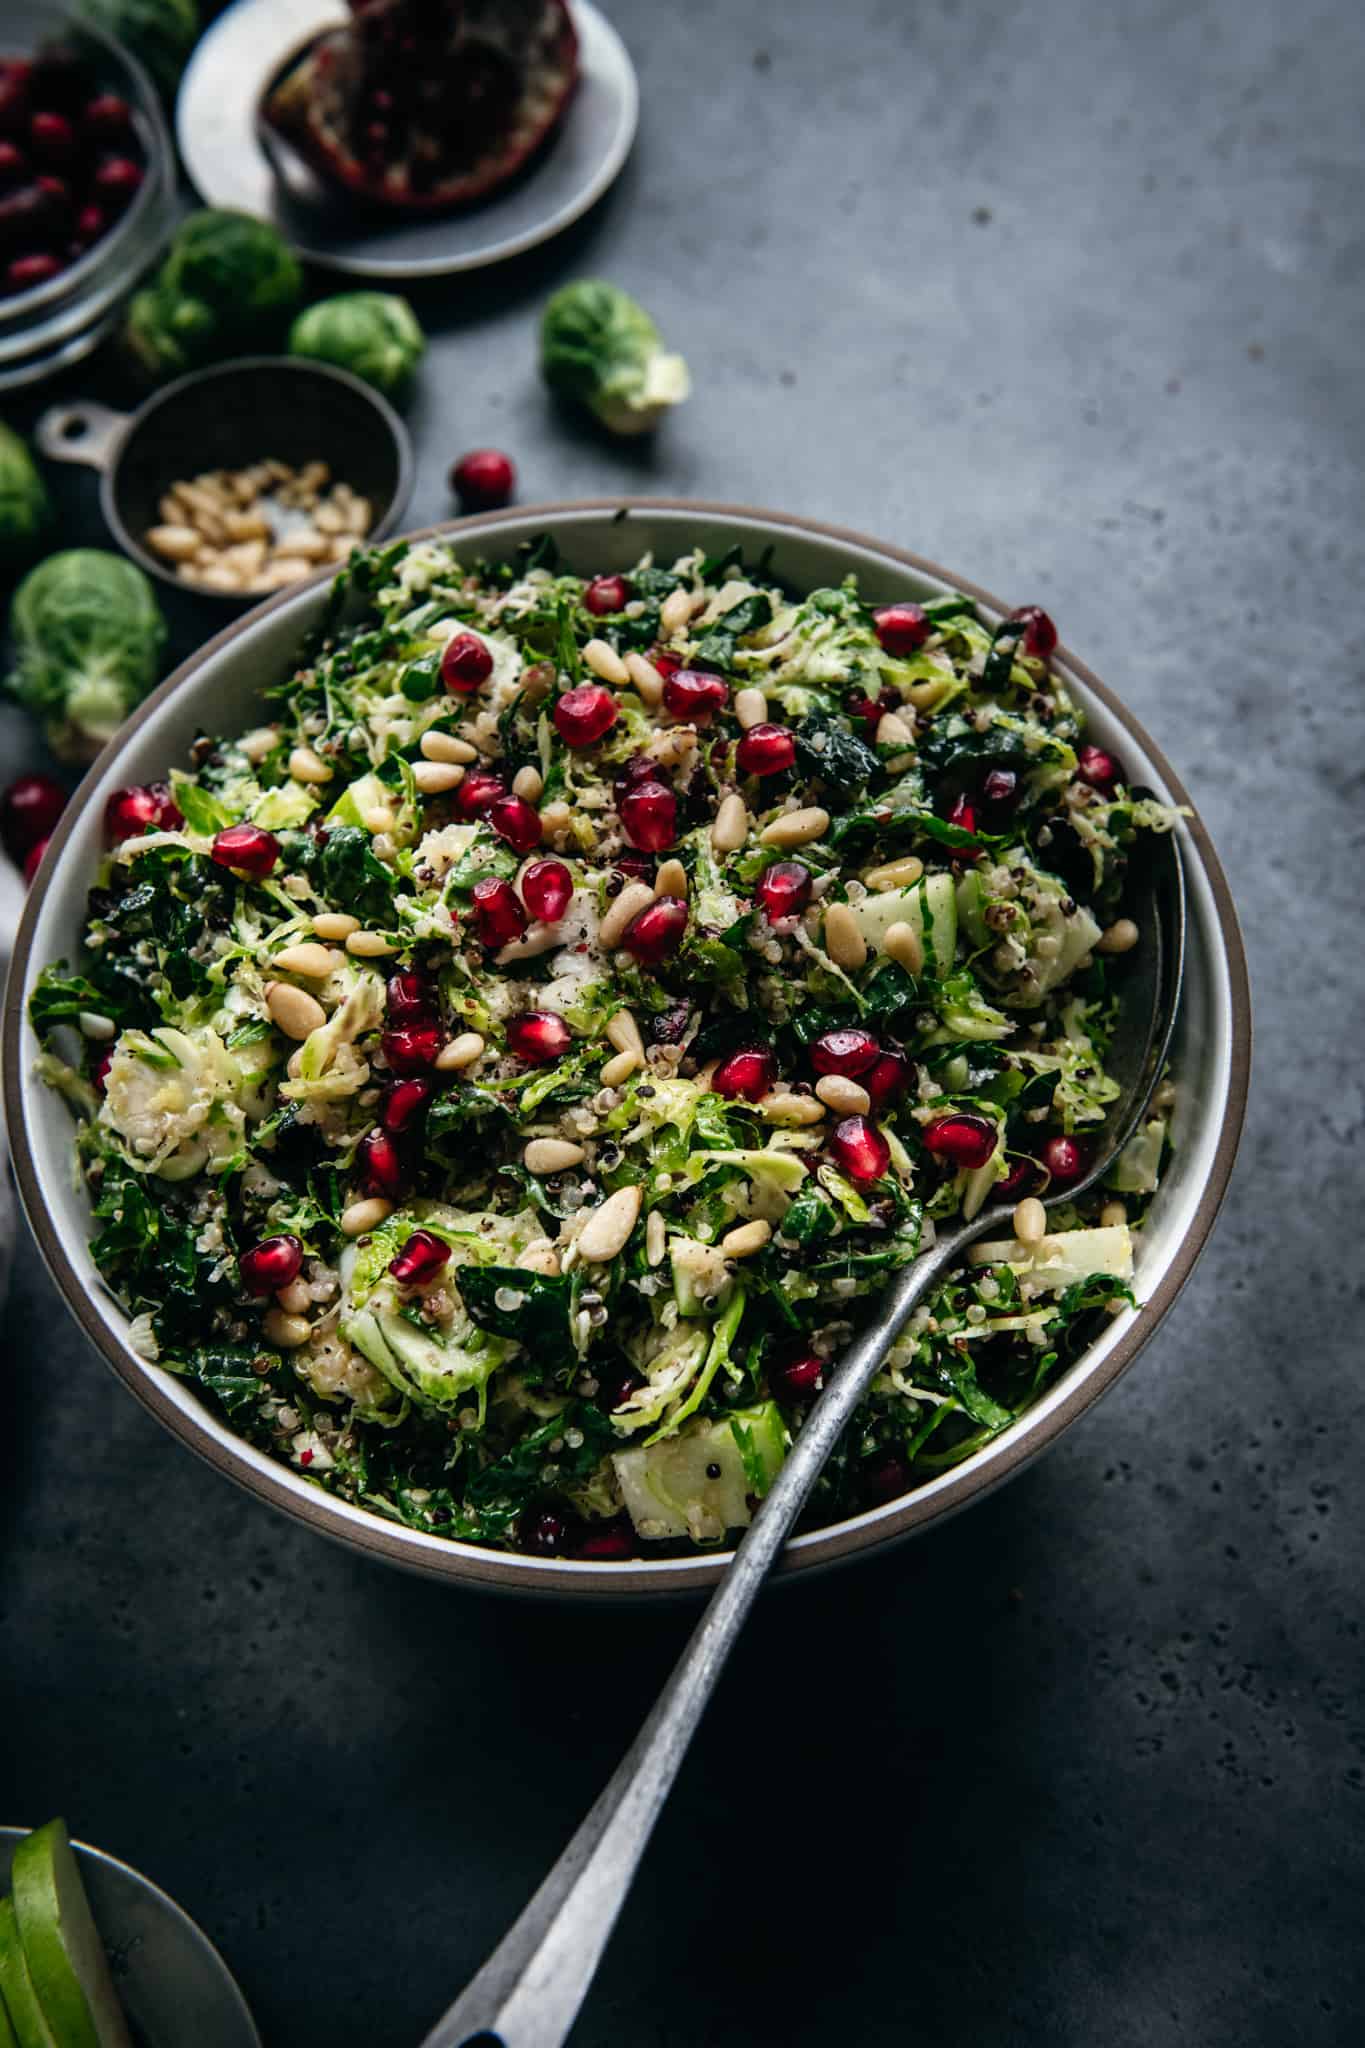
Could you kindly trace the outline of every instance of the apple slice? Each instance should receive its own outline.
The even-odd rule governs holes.
[[[0,2042],[7,2048],[16,2043],[18,2048],[59,2048],[55,2038],[44,2017],[36,1996],[24,1956],[12,1901],[6,1897],[0,1904]]]
[[[92,1917],[64,1820],[57,1819],[34,1831],[14,1850],[11,1875],[14,1907],[25,1961],[43,2015],[62,2048],[131,2048],[130,2036],[110,1976],[103,1946]]]

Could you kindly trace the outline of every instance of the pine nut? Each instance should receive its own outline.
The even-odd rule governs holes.
[[[312,919],[312,927],[316,935],[323,940],[343,941],[360,928],[360,920],[348,913],[330,912],[320,914]]]
[[[920,881],[924,872],[923,862],[917,856],[907,856],[870,869],[863,874],[862,879],[868,889],[875,892],[912,887]]]
[[[617,1190],[589,1215],[577,1238],[577,1248],[581,1257],[589,1261],[604,1262],[617,1256],[625,1247],[638,1219],[642,1202],[642,1190],[637,1184]]]
[[[665,637],[672,637],[687,624],[699,600],[692,592],[684,589],[676,589],[663,600],[660,611],[660,624]]]
[[[584,1148],[578,1144],[551,1138],[532,1139],[525,1147],[523,1161],[528,1171],[537,1176],[557,1174],[581,1163],[585,1157]]]
[[[714,851],[722,854],[737,850],[746,840],[750,825],[749,815],[743,798],[732,791],[722,799],[711,827],[711,838]]]
[[[423,759],[413,764],[412,775],[417,788],[424,795],[439,795],[454,789],[464,780],[465,770],[461,764]]]
[[[834,903],[826,910],[824,930],[825,949],[835,964],[846,972],[855,971],[864,965],[867,957],[867,946],[860,927],[851,908],[845,903]]]
[[[666,1248],[666,1224],[662,1211],[656,1209],[650,1211],[646,1223],[646,1253],[647,1263],[651,1266],[656,1266],[662,1262]]]
[[[626,885],[604,913],[599,926],[599,943],[608,952],[618,946],[626,930],[636,916],[655,900],[653,888],[645,882],[634,882]]]
[[[871,1105],[871,1099],[867,1090],[854,1080],[837,1074],[822,1076],[815,1084],[815,1094],[827,1107],[840,1115],[867,1115]]]
[[[176,524],[165,524],[151,529],[145,535],[146,544],[164,559],[174,561],[193,561],[201,544],[201,535],[194,527]]]
[[[928,711],[933,709],[953,685],[952,678],[946,676],[941,680],[926,680],[910,685],[905,692],[908,701],[916,710]]]
[[[910,924],[899,920],[888,928],[883,943],[885,952],[908,972],[913,975],[918,975],[924,966],[924,950],[919,934]]]
[[[518,797],[531,804],[536,804],[543,792],[544,784],[542,775],[536,767],[528,764],[519,770],[513,779],[512,792]]]
[[[275,1299],[278,1306],[292,1316],[305,1315],[312,1305],[312,1297],[307,1283],[301,1278],[297,1278],[286,1286],[276,1291]]]
[[[631,1048],[618,1053],[603,1065],[599,1077],[604,1087],[611,1088],[621,1087],[643,1063],[640,1055]]]
[[[1035,1197],[1027,1197],[1020,1201],[1013,1210],[1012,1221],[1015,1237],[1021,1245],[1032,1249],[1042,1243],[1047,1228],[1047,1214],[1043,1204]]]
[[[472,1031],[459,1034],[446,1045],[438,1055],[434,1063],[437,1070],[444,1072],[458,1072],[468,1067],[480,1058],[486,1049],[486,1041],[481,1034]]]
[[[361,820],[366,829],[375,837],[390,831],[395,821],[394,811],[386,805],[377,805],[364,809],[361,813]]]
[[[354,957],[365,958],[377,958],[391,955],[399,949],[381,934],[363,928],[350,934],[345,942],[346,952]]]
[[[733,1228],[720,1239],[719,1248],[728,1257],[737,1259],[749,1256],[762,1249],[772,1237],[771,1224],[764,1219],[756,1219],[748,1223]]]
[[[542,833],[546,839],[551,840],[568,833],[573,821],[573,814],[568,804],[559,799],[543,807],[541,814]]]
[[[630,673],[620,655],[603,639],[595,637],[587,642],[582,650],[583,659],[589,668],[604,681],[618,687],[631,682]]]
[[[324,945],[303,942],[286,948],[276,955],[271,964],[281,972],[318,980],[331,973],[340,963],[340,955]]]
[[[1117,1199],[1105,1202],[1100,1212],[1099,1221],[1102,1227],[1118,1227],[1127,1223],[1127,1210],[1125,1204]]]
[[[654,892],[657,897],[669,896],[686,900],[688,893],[688,879],[686,870],[681,861],[675,858],[670,858],[661,864],[655,877]]]
[[[560,1271],[560,1257],[553,1244],[547,1241],[526,1246],[516,1257],[515,1264],[518,1269],[536,1273],[549,1277],[556,1277]]]
[[[310,747],[301,745],[293,748],[288,759],[288,770],[292,779],[307,784],[322,784],[333,780],[334,770]]]
[[[766,720],[768,709],[766,697],[762,689],[747,686],[736,693],[733,704],[735,716],[743,729],[747,730]]]
[[[264,1316],[262,1325],[263,1333],[269,1343],[280,1349],[297,1349],[308,1340],[310,1329],[308,1322],[301,1317],[287,1313],[278,1308],[273,1308]]]
[[[914,732],[903,718],[893,711],[888,711],[882,715],[876,728],[875,739],[877,746],[904,748],[914,743]]]
[[[813,806],[783,813],[762,830],[760,838],[765,845],[788,848],[804,845],[823,838],[830,826],[829,813],[821,807]]]
[[[278,728],[266,726],[248,732],[239,743],[242,753],[253,766],[265,759],[278,743],[279,737]]]
[[[261,515],[245,510],[229,510],[223,515],[229,538],[239,543],[257,540],[269,542],[273,536],[268,522]]]
[[[326,1013],[314,997],[287,983],[274,982],[267,984],[265,992],[266,1007],[274,1023],[289,1037],[301,1041],[326,1022]]]
[[[1140,935],[1139,928],[1133,920],[1122,917],[1106,929],[1096,943],[1096,951],[1111,955],[1119,955],[1130,951],[1138,942]]]
[[[656,667],[644,656],[637,651],[631,651],[625,657],[625,664],[629,677],[644,705],[652,710],[662,703],[664,688],[664,678]]]
[[[626,1009],[617,1010],[608,1020],[605,1029],[608,1040],[619,1051],[633,1051],[643,1058],[644,1050],[642,1035],[633,1013]]]
[[[314,563],[324,560],[330,552],[330,544],[327,537],[309,526],[276,540],[274,550],[276,559],[296,559]]]
[[[478,758],[478,750],[468,742],[454,735],[435,729],[430,729],[422,734],[419,744],[420,752],[428,761],[465,764]]]
[[[78,1025],[83,1036],[93,1041],[102,1042],[113,1039],[117,1034],[117,1028],[113,1019],[101,1013],[96,1013],[82,1010],[78,1016]]]
[[[379,1226],[391,1212],[393,1205],[384,1198],[376,1196],[359,1200],[348,1205],[343,1211],[340,1218],[340,1227],[344,1235],[355,1237],[368,1233]]]
[[[761,1099],[758,1105],[760,1112],[770,1120],[778,1123],[806,1126],[822,1121],[825,1113],[822,1103],[810,1097],[787,1091],[774,1091]]]

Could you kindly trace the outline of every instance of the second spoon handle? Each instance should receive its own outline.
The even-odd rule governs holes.
[[[913,1308],[988,1224],[989,1212],[944,1236],[903,1270],[884,1296],[879,1316],[854,1341],[809,1413],[792,1450],[640,1733],[558,1861],[492,1955],[422,2043],[422,2048],[561,2048],[578,2014],[660,1811],[742,1625],[823,1467]]]

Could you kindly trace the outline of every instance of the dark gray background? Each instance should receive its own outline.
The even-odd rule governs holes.
[[[516,454],[526,500],[639,487],[752,500],[867,528],[1055,614],[1069,643],[1127,697],[1190,782],[1227,865],[1246,925],[1261,1030],[1252,1114],[1228,1208],[1192,1285],[1132,1374],[1044,1463],[959,1521],[894,1556],[766,1601],[681,1781],[575,2041],[585,2048],[735,2048],[742,2043],[1328,2044],[1361,2039],[1362,1734],[1359,1155],[1360,538],[1365,336],[1365,17],[1347,0],[1049,0],[1035,5],[612,0],[644,86],[642,137],[620,187],[589,224],[542,257],[418,302],[436,337],[413,418],[423,457],[413,522],[442,515],[450,456],[491,440]],[[36,1822],[62,1809],[83,1835],[150,1871],[202,1920],[239,1972],[272,2045],[391,2048],[414,2042],[513,1916],[614,1763],[685,1634],[683,1612],[535,1610],[416,1584],[325,1547],[206,1473],[148,1421],[79,1339],[30,1252],[10,1304],[0,1421],[6,1669],[0,1819]],[[649,451],[603,444],[550,414],[533,370],[533,321],[551,286],[588,268],[635,288],[692,359],[696,397]]]

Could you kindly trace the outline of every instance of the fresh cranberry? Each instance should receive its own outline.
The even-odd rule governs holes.
[[[0,836],[11,858],[19,862],[33,845],[51,834],[66,804],[68,794],[55,779],[48,775],[35,773],[18,777],[0,796]]]
[[[61,260],[52,254],[43,252],[30,254],[13,259],[6,267],[4,275],[6,293],[14,295],[34,289],[61,274],[65,266]]]
[[[1096,745],[1084,744],[1077,751],[1077,773],[1082,780],[1103,794],[1109,794],[1122,779],[1122,770],[1114,755]]]
[[[63,114],[41,110],[33,115],[29,127],[29,143],[34,160],[43,166],[60,172],[72,163],[76,154],[76,139],[72,123]]]
[[[975,834],[977,830],[977,820],[975,808],[963,793],[957,797],[948,815],[948,822],[969,834]],[[972,850],[967,848],[954,848],[954,854],[969,855]]]
[[[1011,1163],[1005,1177],[996,1183],[991,1191],[993,1199],[1015,1201],[1035,1192],[1043,1185],[1043,1176],[1037,1161],[1025,1156],[1020,1156]]]
[[[381,1034],[381,1047],[390,1069],[396,1074],[405,1076],[424,1073],[432,1067],[445,1042],[445,1036],[439,1024],[433,1020],[400,1025]]]
[[[28,167],[21,151],[13,142],[0,140],[0,192],[8,192],[23,184],[28,175]]]
[[[1058,643],[1057,629],[1048,614],[1037,605],[1028,605],[1018,608],[1010,614],[1010,622],[1023,627],[1022,642],[1026,654],[1045,660],[1055,649]]]
[[[1019,779],[1017,772],[1013,769],[997,767],[988,772],[981,783],[981,798],[986,805],[998,811],[1011,810],[1017,800]]]
[[[50,843],[50,837],[44,837],[34,843],[25,856],[22,867],[23,877],[26,885],[32,882]]]
[[[570,1537],[570,1525],[566,1517],[548,1508],[528,1510],[518,1522],[518,1540],[522,1549],[532,1554],[549,1557],[560,1555],[565,1551]]]
[[[910,1478],[908,1466],[901,1456],[893,1452],[872,1459],[861,1473],[863,1495],[870,1503],[881,1504],[900,1496],[908,1489]]]
[[[635,1556],[636,1542],[633,1527],[628,1516],[619,1516],[610,1521],[592,1523],[578,1536],[577,1555],[582,1559],[594,1561],[619,1561]]]
[[[793,916],[802,910],[810,900],[812,887],[812,872],[800,861],[778,861],[765,870],[755,885],[756,898],[770,921]]]
[[[1055,1135],[1047,1140],[1041,1148],[1040,1159],[1054,1186],[1066,1186],[1080,1179],[1088,1168],[1088,1151],[1076,1138],[1065,1135]]]
[[[556,1013],[548,1011],[529,1011],[507,1020],[506,1033],[509,1050],[521,1059],[536,1065],[548,1065],[564,1057],[571,1047],[572,1035],[563,1018]]]
[[[764,777],[786,772],[794,765],[796,757],[795,737],[787,728],[771,723],[763,722],[750,727],[743,735],[736,748],[736,763],[741,773]]]
[[[405,1023],[428,1020],[433,1010],[433,995],[431,987],[425,976],[414,969],[401,969],[389,976],[386,987],[386,1009],[390,1023]]]
[[[451,1247],[444,1240],[425,1230],[417,1229],[410,1234],[399,1253],[389,1262],[388,1271],[401,1286],[419,1286],[432,1279],[450,1259]]]
[[[626,930],[621,944],[643,965],[656,965],[671,957],[681,944],[688,922],[687,903],[678,897],[663,896],[642,910]]]
[[[365,1193],[395,1202],[402,1192],[404,1177],[401,1156],[392,1136],[380,1127],[368,1132],[357,1148],[356,1159]]]
[[[772,1090],[777,1074],[777,1064],[772,1052],[766,1049],[747,1049],[732,1054],[717,1066],[711,1080],[711,1090],[727,1099],[741,1099],[755,1103]]]
[[[184,823],[183,817],[163,782],[124,788],[114,793],[107,802],[105,816],[106,837],[111,844],[158,830],[176,830]]]
[[[890,1147],[884,1135],[863,1115],[853,1115],[843,1119],[835,1128],[830,1138],[830,1149],[838,1165],[853,1179],[863,1181],[879,1180],[887,1171],[890,1164]]]
[[[878,1041],[861,1027],[841,1027],[823,1034],[811,1045],[811,1059],[816,1072],[822,1075],[838,1075],[850,1078],[859,1078],[873,1066],[880,1053]]]
[[[94,198],[112,213],[122,212],[132,201],[144,181],[144,171],[141,165],[126,157],[112,157],[98,166],[90,183]]]
[[[95,1060],[91,1073],[92,1084],[97,1094],[103,1097],[107,1090],[108,1077],[114,1058],[114,1047],[110,1045],[104,1047]]]
[[[491,829],[518,854],[524,855],[530,852],[540,843],[542,832],[539,813],[531,803],[514,794],[499,796],[490,806],[486,815]]]
[[[425,1112],[433,1093],[433,1083],[419,1078],[405,1078],[395,1082],[388,1088],[381,1104],[380,1115],[383,1128],[391,1134],[400,1135],[409,1129]]]
[[[531,863],[521,878],[521,892],[524,903],[533,917],[546,923],[557,923],[563,916],[573,895],[573,881],[569,869],[561,862],[552,857]]]
[[[677,803],[673,791],[659,781],[638,782],[618,800],[618,812],[623,829],[634,846],[647,852],[658,852],[674,846],[677,839]]]
[[[87,137],[106,144],[117,144],[127,139],[132,133],[132,114],[128,103],[116,94],[107,92],[98,95],[87,103],[81,115],[81,125]]]
[[[709,724],[715,713],[725,708],[729,698],[729,688],[723,678],[704,672],[680,668],[665,678],[664,705],[672,717],[696,724]]]
[[[631,597],[631,586],[625,578],[619,575],[604,575],[593,578],[586,587],[583,598],[584,607],[592,614],[600,616],[621,612]]]
[[[906,1055],[897,1049],[892,1048],[881,1052],[873,1065],[861,1075],[861,1084],[868,1092],[874,1109],[879,1110],[900,1098],[908,1086],[912,1076],[911,1064]]]
[[[227,828],[215,835],[210,850],[210,858],[221,867],[241,870],[254,879],[263,879],[272,873],[280,857],[280,844],[273,834],[255,825],[244,823]]]
[[[303,1248],[298,1238],[290,1234],[279,1234],[261,1241],[252,1249],[240,1255],[239,1268],[242,1283],[248,1293],[260,1297],[265,1297],[290,1284],[299,1274],[303,1259]]]
[[[442,655],[441,674],[444,686],[451,694],[470,694],[478,690],[492,673],[494,662],[492,653],[485,642],[472,632],[460,631],[448,641]]]
[[[810,1400],[822,1388],[830,1363],[813,1352],[799,1356],[769,1369],[768,1377],[775,1393],[791,1401],[804,1402]]]
[[[959,1168],[975,1169],[984,1166],[994,1154],[998,1140],[997,1127],[987,1118],[967,1111],[946,1116],[928,1125],[923,1131],[923,1143],[931,1154]]]
[[[459,458],[450,472],[450,483],[464,513],[497,509],[509,503],[515,490],[516,472],[511,459],[499,450],[488,448],[470,451]]]
[[[500,777],[489,772],[477,770],[467,774],[455,790],[453,799],[455,812],[463,819],[470,820],[485,816],[496,802],[507,793],[506,785]]]
[[[874,615],[874,625],[877,639],[883,650],[894,657],[906,657],[923,645],[932,632],[931,624],[921,607],[911,602],[904,602],[880,609]]]
[[[619,717],[619,706],[610,692],[599,684],[583,684],[564,692],[556,701],[552,715],[555,727],[564,743],[575,750],[595,745],[615,726]]]
[[[526,931],[528,921],[524,907],[509,883],[501,878],[484,877],[475,883],[471,892],[476,930],[481,944],[488,948],[497,948],[520,939]]]
[[[79,210],[74,229],[74,236],[77,246],[82,249],[90,247],[105,234],[109,221],[103,208],[93,203],[87,203]]]

